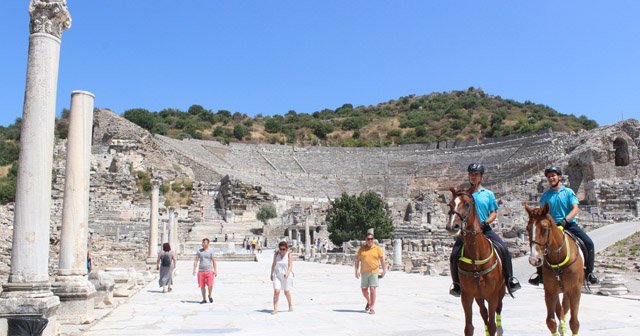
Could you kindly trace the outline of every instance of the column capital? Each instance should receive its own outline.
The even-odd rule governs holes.
[[[159,179],[152,179],[152,184],[153,188],[159,188],[160,184],[161,184],[161,180]]]
[[[175,212],[176,208],[175,206],[169,206],[168,209],[169,213],[171,213]]]
[[[71,18],[67,7],[66,0],[31,0],[29,6],[29,12],[31,17],[30,22],[30,34],[41,33],[46,33],[61,39],[63,31],[71,27]]]

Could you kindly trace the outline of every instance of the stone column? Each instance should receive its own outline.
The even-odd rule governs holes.
[[[87,245],[88,233],[91,138],[93,121],[94,95],[84,91],[73,91],[71,97],[71,105],[69,127],[67,143],[67,155],[65,173],[65,183],[59,258],[59,266],[58,275],[52,287],[54,294],[60,298],[61,304],[57,314],[60,322],[75,324],[84,324],[92,322],[95,318],[94,311],[94,298],[97,292],[94,286],[87,278]]]
[[[166,222],[168,221],[162,221],[162,229],[160,241],[160,244],[164,244],[165,242],[169,242],[167,232],[167,226],[170,225]]]
[[[311,244],[310,240],[310,236],[309,223],[307,219],[305,219],[305,260],[308,260],[310,257]]]
[[[394,270],[398,270],[402,269],[402,240],[400,239],[394,239],[394,243],[393,245],[394,249],[393,254],[393,265],[392,269]]]
[[[176,254],[178,250],[176,235],[177,231],[175,227],[176,225],[175,215],[176,215],[175,211],[175,207],[172,206],[168,208],[169,218],[168,237],[168,241],[170,244],[172,249]]]
[[[48,273],[51,190],[57,82],[62,31],[70,28],[71,20],[65,0],[32,0],[29,5],[30,21],[30,29],[26,84],[22,120],[20,153],[19,157],[20,165],[18,170],[15,203],[10,275],[0,297],[0,316],[8,318],[19,315],[28,314],[42,315],[49,320],[44,336],[57,333],[55,316],[60,299],[52,294]]]
[[[158,213],[159,191],[159,186],[160,184],[158,180],[153,180],[152,183],[151,203],[150,216],[149,241],[149,254],[147,260],[147,264],[156,264],[158,251]]]

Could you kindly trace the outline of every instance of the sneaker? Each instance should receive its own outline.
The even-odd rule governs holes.
[[[521,287],[520,283],[519,282],[516,278],[512,277],[511,277],[508,282],[507,285],[508,286],[511,293],[512,293],[520,289]]]
[[[208,299],[211,304],[213,301],[212,297],[209,297]]]
[[[542,279],[541,278],[537,273],[534,273],[528,281],[531,285],[538,286],[540,284]]]
[[[451,295],[455,297],[460,297],[461,294],[459,293],[461,292],[460,285],[457,283],[453,283],[450,288],[449,293]]]
[[[592,273],[591,273],[587,275],[587,280],[590,284],[594,285],[599,283],[599,281],[597,277]]]

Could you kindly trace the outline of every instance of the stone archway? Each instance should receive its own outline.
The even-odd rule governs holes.
[[[628,143],[623,138],[619,137],[614,140],[613,145],[615,152],[615,166],[627,166],[630,160],[629,149]]]

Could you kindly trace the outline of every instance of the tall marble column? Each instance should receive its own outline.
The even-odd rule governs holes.
[[[149,254],[147,260],[147,264],[156,264],[158,251],[158,229],[159,189],[160,184],[158,180],[153,180],[152,183],[151,204],[150,215],[149,247]]]
[[[80,324],[90,323],[95,319],[94,308],[95,287],[87,278],[87,254],[89,202],[91,139],[93,120],[94,95],[85,91],[73,91],[71,97],[71,104],[67,148],[64,196],[60,245],[58,275],[52,286],[53,293],[60,298],[61,304],[58,311],[58,320],[63,323]]]
[[[402,240],[400,239],[394,239],[393,248],[393,264],[392,269],[395,270],[400,270],[403,268],[402,261]]]
[[[309,223],[307,219],[305,219],[305,260],[308,260],[310,257],[311,244],[310,240],[310,236]]]
[[[65,0],[32,0],[29,5],[30,21],[30,29],[26,84],[22,119],[21,138],[14,216],[13,242],[11,253],[11,268],[9,277],[0,296],[0,315],[7,317],[26,314],[42,315],[50,320],[44,335],[56,333],[56,323],[55,314],[60,301],[51,291],[48,273],[50,222],[51,189],[54,137],[55,110],[60,48],[62,32],[70,27],[71,21]]]
[[[167,230],[167,226],[171,225],[166,222],[168,221],[162,221],[162,228],[161,235],[160,244],[164,244],[165,242],[169,242],[168,239]]]
[[[169,218],[168,237],[168,241],[171,245],[171,249],[177,254],[178,250],[176,235],[177,231],[176,226],[175,207],[171,206],[168,208]]]

